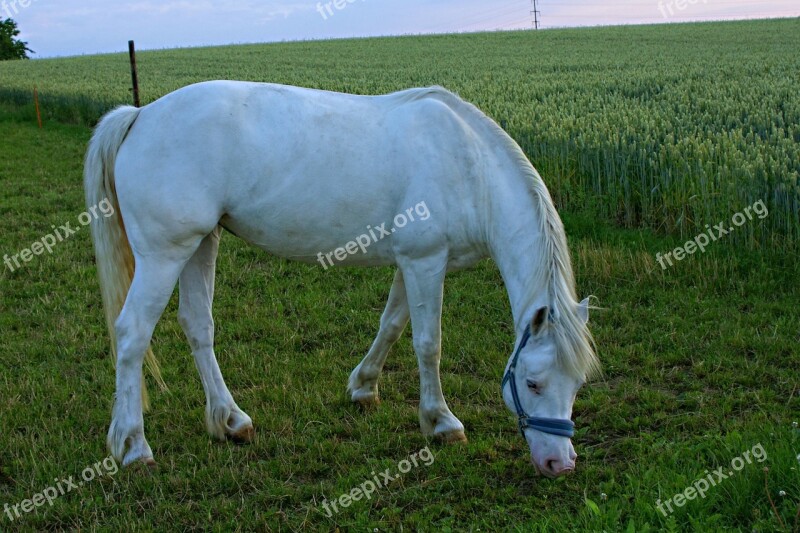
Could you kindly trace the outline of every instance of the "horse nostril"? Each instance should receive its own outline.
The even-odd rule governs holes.
[[[575,463],[572,461],[565,463],[557,459],[548,459],[544,464],[542,469],[549,477],[559,477],[573,472],[575,468]]]

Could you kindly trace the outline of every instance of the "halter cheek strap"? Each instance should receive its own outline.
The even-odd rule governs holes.
[[[504,389],[506,384],[509,383],[514,404],[518,417],[518,423],[519,429],[524,438],[526,429],[534,429],[552,435],[567,437],[571,438],[574,434],[574,424],[571,420],[565,419],[534,417],[528,416],[521,404],[519,399],[515,377],[515,370],[521,350],[525,347],[531,336],[530,326],[527,326],[524,332],[520,343],[502,380],[501,387],[501,393]]]

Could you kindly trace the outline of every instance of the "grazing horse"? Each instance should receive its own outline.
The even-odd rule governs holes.
[[[140,109],[124,105],[102,118],[88,147],[85,170],[86,202],[91,206],[108,199],[115,208],[115,215],[92,222],[99,280],[116,366],[116,395],[107,442],[111,454],[126,466],[135,461],[155,464],[144,433],[143,410],[148,404],[141,371],[144,363],[163,386],[150,346],[151,336],[177,282],[180,290],[179,320],[189,342],[206,393],[206,425],[212,437],[250,441],[255,433],[251,419],[234,401],[215,358],[212,310],[215,269],[221,228],[277,256],[312,263],[370,266],[395,265],[397,269],[377,336],[365,357],[350,375],[348,387],[353,401],[368,404],[378,402],[377,382],[389,351],[411,319],[420,377],[419,419],[422,433],[449,441],[465,440],[464,427],[445,402],[439,375],[443,285],[446,272],[467,267],[488,256],[497,263],[510,299],[517,341],[503,380],[502,397],[517,417],[537,472],[554,477],[575,469],[571,415],[577,390],[599,367],[588,328],[588,300],[578,303],[564,229],[544,182],[516,143],[479,109],[440,87],[418,88],[381,96],[358,96],[272,84],[214,81],[184,87]]]

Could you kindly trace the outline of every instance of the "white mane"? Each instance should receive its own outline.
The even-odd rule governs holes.
[[[530,293],[527,297],[531,303],[536,297],[536,287],[547,286],[549,304],[553,312],[554,322],[551,329],[556,343],[559,363],[570,373],[581,378],[600,374],[600,363],[595,353],[593,338],[587,326],[577,314],[578,304],[572,267],[564,228],[545,183],[516,142],[495,122],[475,106],[442,87],[433,87],[408,90],[393,94],[401,103],[424,98],[435,98],[468,116],[501,141],[517,162],[521,170],[530,180],[530,190],[537,206],[539,229],[542,236],[543,253],[537,255],[541,264],[533,270],[539,277],[530,281],[528,286]]]

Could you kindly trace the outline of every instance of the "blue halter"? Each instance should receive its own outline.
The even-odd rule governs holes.
[[[501,387],[501,393],[507,383],[510,383],[511,392],[518,418],[518,423],[520,432],[525,438],[525,429],[533,429],[553,435],[567,437],[571,438],[574,434],[574,423],[570,420],[566,419],[546,418],[528,416],[521,404],[518,395],[514,374],[519,355],[521,351],[527,343],[531,336],[530,326],[526,326],[522,339],[502,380]]]

